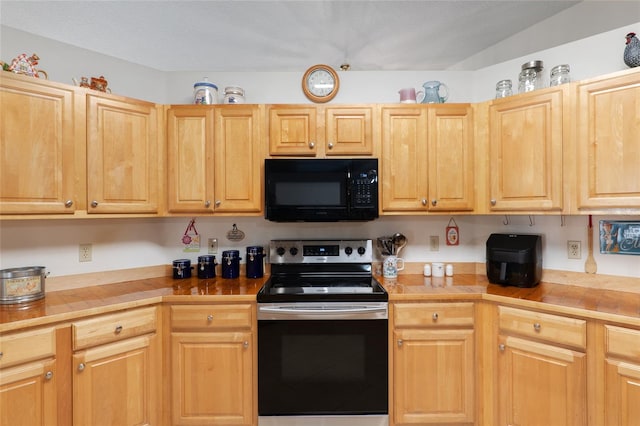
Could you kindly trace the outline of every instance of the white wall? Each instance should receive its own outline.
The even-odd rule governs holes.
[[[400,232],[408,237],[409,243],[403,255],[408,262],[445,261],[484,262],[484,241],[491,232],[539,233],[544,235],[544,267],[551,269],[583,271],[586,254],[586,217],[566,217],[566,226],[561,226],[559,216],[537,216],[534,226],[529,226],[529,216],[511,216],[511,225],[503,225],[504,216],[455,216],[461,232],[461,246],[447,247],[444,243],[444,232],[450,217],[387,217],[361,224],[274,224],[259,218],[199,218],[195,226],[204,237],[219,237],[221,250],[240,249],[250,245],[265,245],[273,238],[375,237]],[[54,276],[164,264],[178,258],[197,259],[198,253],[182,253],[179,240],[189,220],[183,218],[149,219],[0,221],[0,268],[36,265],[46,266]],[[190,103],[193,82],[206,75],[220,86],[238,84],[246,89],[248,101],[256,103],[306,103],[299,86],[301,74],[291,73],[212,73],[205,72],[164,73],[5,27],[0,27],[0,57],[6,60],[22,52],[37,52],[41,58],[40,66],[49,73],[50,79],[70,83],[72,76],[105,75],[115,93],[162,103]],[[493,97],[495,82],[504,78],[515,78],[522,62],[532,59],[543,59],[548,68],[558,63],[571,63],[574,78],[584,78],[626,68],[621,60],[625,34],[634,28],[639,33],[640,22],[547,51],[536,53],[476,71],[400,72],[341,72],[341,90],[334,103],[384,103],[397,101],[397,89],[413,86],[419,88],[422,82],[433,79],[444,81],[451,87],[451,102],[487,100]],[[599,273],[640,277],[640,266],[637,256],[603,255],[596,253]],[[570,239],[582,241],[583,255],[582,260],[567,260],[566,241]],[[241,243],[231,243],[224,238],[234,222],[248,235]],[[94,261],[83,264],[78,261],[79,243],[92,243]],[[428,235],[440,235],[441,251],[429,252]],[[606,217],[612,219],[640,221],[640,217]]]

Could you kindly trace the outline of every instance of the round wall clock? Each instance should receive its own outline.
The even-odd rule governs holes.
[[[339,89],[339,78],[335,70],[327,65],[319,64],[311,67],[304,73],[302,80],[302,89],[307,98],[314,102],[319,103],[327,102],[335,97]]]

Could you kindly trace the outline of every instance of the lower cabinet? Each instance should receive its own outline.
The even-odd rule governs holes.
[[[459,424],[473,424],[475,407],[474,314],[474,304],[470,302],[459,303],[396,303],[392,305],[393,336],[392,344],[392,390],[392,413],[390,417],[390,425]]]
[[[171,397],[172,425],[254,425],[257,421],[257,385],[254,372],[255,350],[255,306],[251,304],[217,304],[215,305],[174,305],[170,306],[171,348],[170,370],[171,374]]]
[[[498,340],[498,424],[526,426],[531,425],[578,426],[587,424],[586,345],[586,321],[578,319],[508,307],[498,306],[499,335]]]
[[[105,315],[78,321],[72,324],[73,346],[74,352],[72,357],[73,379],[73,424],[77,426],[84,425],[157,425],[160,421],[161,375],[160,340],[156,333],[157,323],[157,310],[154,306]]]
[[[55,330],[52,326],[38,329],[5,335],[0,337],[0,425],[28,426],[49,425],[58,425],[57,416],[56,359]]]

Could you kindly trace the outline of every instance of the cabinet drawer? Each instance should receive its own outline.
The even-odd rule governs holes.
[[[500,306],[499,309],[499,326],[501,331],[535,338],[553,343],[571,346],[584,349],[586,346],[586,321],[562,316]]]
[[[459,303],[400,303],[394,304],[394,311],[393,318],[395,327],[458,327],[462,326],[471,327],[474,325],[474,304],[469,302],[463,302]]]
[[[617,356],[630,358],[636,361],[640,361],[640,330],[637,330],[615,326],[605,325],[605,340],[606,354],[609,356]]]
[[[35,360],[55,356],[55,329],[51,327],[4,335],[0,337],[0,368],[2,368]]]
[[[73,349],[77,350],[131,337],[154,332],[157,326],[157,307],[150,307],[129,311],[109,314],[72,323],[73,345]]]
[[[253,323],[253,310],[251,304],[236,304],[234,305],[177,305],[171,306],[171,326],[173,330],[181,329],[198,330],[205,330],[228,329],[251,328]]]

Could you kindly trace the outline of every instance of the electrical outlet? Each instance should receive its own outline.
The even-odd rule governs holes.
[[[79,262],[88,262],[92,261],[92,244],[80,244],[79,247]]]
[[[437,236],[431,236],[429,237],[430,245],[430,251],[439,251],[439,237]]]
[[[208,253],[211,254],[217,254],[218,248],[218,242],[217,238],[208,238]]]
[[[569,259],[581,259],[581,242],[579,241],[568,241],[567,244],[567,255]]]

